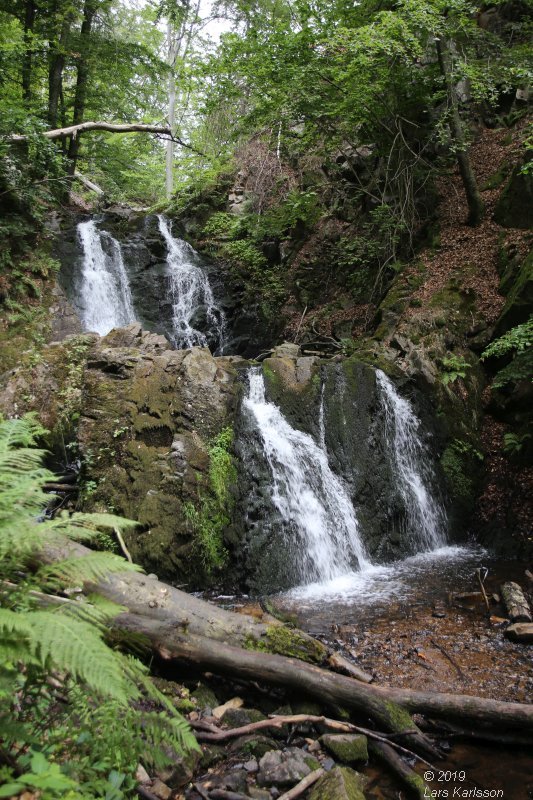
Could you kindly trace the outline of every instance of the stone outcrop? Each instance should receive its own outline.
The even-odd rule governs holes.
[[[232,357],[214,358],[207,349],[173,350],[164,337],[144,331],[135,323],[101,338],[94,334],[84,334],[44,348],[40,361],[11,371],[0,394],[0,411],[10,416],[34,410],[51,433],[47,442],[59,460],[68,444],[71,453],[78,450],[82,463],[80,506],[86,510],[108,510],[139,521],[141,527],[126,540],[134,560],[168,580],[186,581],[190,587],[198,584],[202,576],[202,557],[195,543],[195,530],[187,513],[212,491],[209,483],[210,443],[221,431],[233,423],[239,387]]]

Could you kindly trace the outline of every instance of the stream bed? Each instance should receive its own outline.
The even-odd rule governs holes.
[[[419,690],[471,694],[505,701],[529,703],[533,695],[533,660],[527,646],[512,643],[504,637],[503,609],[493,598],[504,580],[524,580],[523,567],[517,562],[491,558],[487,552],[475,547],[443,547],[432,553],[420,554],[389,565],[377,566],[321,584],[313,584],[270,597],[269,605],[283,615],[290,614],[299,626],[336,649],[373,676],[376,683]],[[435,765],[435,781],[428,781],[439,797],[502,797],[506,800],[530,800],[533,796],[533,753],[524,748],[456,741],[452,738],[450,755]],[[364,771],[369,780],[367,796],[376,800],[399,799],[398,788],[383,769],[369,768]],[[249,613],[256,603],[247,597],[220,598],[215,601],[229,608]],[[490,618],[480,593],[476,570],[483,565],[489,571],[484,586],[491,601]],[[459,794],[476,788],[482,791],[502,790],[503,794]],[[429,769],[422,766],[418,771],[422,774]],[[458,777],[460,771],[465,773],[463,780]]]

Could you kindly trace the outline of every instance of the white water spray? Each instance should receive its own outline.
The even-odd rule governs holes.
[[[329,581],[354,569],[366,567],[369,563],[359,532],[355,513],[348,493],[342,482],[330,469],[326,452],[310,435],[291,427],[276,405],[266,401],[263,374],[258,368],[249,372],[249,390],[243,406],[252,415],[261,436],[263,447],[272,475],[272,499],[284,522],[285,534],[297,537],[299,544],[299,574],[302,583]]]
[[[197,346],[206,347],[208,343],[206,335],[192,325],[194,315],[200,306],[205,306],[207,323],[216,332],[219,353],[223,353],[225,328],[224,314],[215,302],[212,290],[206,273],[198,264],[199,258],[195,251],[187,242],[173,237],[169,221],[162,215],[158,215],[159,229],[167,246],[167,261],[169,272],[169,293],[172,306],[172,318],[174,345],[181,348]]]
[[[82,323],[85,330],[105,335],[112,329],[122,327],[135,321],[135,316],[129,283],[119,243],[109,234],[98,229],[94,221],[90,220],[79,224],[77,228],[77,236],[83,251],[83,260],[79,301]],[[103,246],[103,236],[110,245],[111,252],[105,253]]]
[[[399,489],[405,504],[407,520],[407,534],[412,542],[414,552],[420,548],[426,551],[445,546],[446,515],[442,506],[432,493],[431,486],[434,477],[426,449],[419,435],[420,421],[415,414],[408,400],[400,396],[391,381],[381,370],[376,370],[376,379],[385,415],[386,429],[386,437],[395,469]]]

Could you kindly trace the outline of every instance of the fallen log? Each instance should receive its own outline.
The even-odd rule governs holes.
[[[117,124],[100,121],[88,121],[83,123],[62,128],[44,131],[40,134],[45,137],[52,140],[66,138],[70,136],[75,137],[85,132],[97,130],[118,133],[140,132],[153,133],[159,135],[173,136],[171,130],[168,126],[161,126],[137,123],[125,124]],[[15,142],[28,140],[28,136],[24,134],[12,134],[7,140]]]
[[[416,758],[428,766],[433,768],[432,764],[406,748],[396,743],[392,738],[393,734],[389,737],[384,734],[346,722],[335,720],[322,716],[301,714],[297,715],[273,715],[267,719],[236,728],[230,729],[220,729],[206,723],[202,720],[190,722],[191,726],[195,731],[195,736],[199,742],[205,742],[216,743],[247,735],[261,730],[281,728],[286,725],[296,725],[309,723],[318,724],[328,729],[347,733],[358,733],[374,740],[388,744],[393,748],[411,758]],[[403,737],[407,733],[416,733],[415,729],[402,733]]]
[[[528,602],[520,586],[515,582],[510,581],[501,585],[501,593],[503,601],[512,622],[532,623],[532,617]]]
[[[417,797],[421,800],[431,796],[429,788],[422,778],[406,763],[402,759],[389,744],[378,741],[369,741],[369,750],[388,766],[390,770],[407,788],[409,793]]]
[[[301,632],[290,629],[275,620],[262,621],[244,614],[229,612],[140,573],[113,573],[84,590],[95,591],[129,609],[112,620],[116,630],[143,636],[157,655],[166,662],[186,663],[215,673],[292,689],[316,697],[322,703],[344,707],[372,721],[379,730],[402,735],[402,743],[411,750],[437,758],[440,754],[431,741],[413,723],[409,713],[417,713],[455,722],[482,735],[484,727],[493,735],[495,728],[504,733],[511,731],[533,733],[533,706],[479,698],[474,696],[424,692],[364,684],[344,675],[334,674],[302,659],[321,663],[327,655],[326,647]],[[48,564],[68,558],[83,557],[94,552],[78,543],[58,537],[53,543],[46,543],[41,558]]]
[[[435,759],[439,755],[434,746],[415,728],[409,716],[401,711],[424,714],[441,719],[458,721],[462,726],[474,728],[482,737],[483,727],[533,732],[533,706],[487,699],[473,696],[426,692],[364,684],[346,676],[335,674],[316,666],[291,658],[243,649],[191,635],[167,625],[161,625],[146,617],[124,614],[116,618],[115,623],[119,628],[144,635],[151,641],[153,650],[165,661],[186,662],[199,668],[217,673],[292,689],[315,697],[324,703],[344,707],[372,719],[378,728],[389,733],[405,733],[404,744],[414,751],[425,752]]]

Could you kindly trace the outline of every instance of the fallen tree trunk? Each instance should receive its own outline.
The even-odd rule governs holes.
[[[262,649],[266,651],[292,656],[316,663],[324,663],[329,654],[328,649],[321,643],[301,631],[289,628],[277,620],[266,615],[259,619],[250,615],[231,612],[193,596],[149,576],[136,572],[110,573],[105,579],[86,587],[88,591],[95,591],[116,603],[127,608],[132,614],[145,616],[156,623],[169,626],[172,631],[179,631],[239,647]],[[68,559],[86,557],[95,552],[77,542],[59,537],[52,542],[47,543],[42,552],[42,560],[49,564]]]
[[[501,585],[502,598],[510,618],[512,622],[519,623],[532,623],[531,611],[527,600],[520,586],[515,582],[507,582]]]
[[[136,123],[128,124],[117,124],[100,121],[88,121],[79,124],[57,129],[42,132],[43,137],[53,140],[65,138],[71,136],[75,137],[85,132],[97,130],[106,131],[117,133],[142,132],[171,136],[171,131],[169,127]],[[12,134],[8,139],[13,142],[26,141],[29,136],[22,134]]]
[[[186,148],[200,155],[204,154],[174,134],[168,126],[162,126],[137,123],[132,123],[118,124],[101,121],[89,121],[62,128],[44,131],[40,134],[46,138],[52,140],[64,139],[70,137],[75,140],[81,134],[92,131],[105,131],[115,133],[148,133],[167,137],[174,142],[178,143],[182,147]],[[25,134],[12,134],[6,137],[7,141],[15,143],[28,141],[29,137]],[[80,179],[79,173],[76,177]]]
[[[205,670],[253,681],[260,681],[310,694],[326,704],[339,705],[372,719],[380,729],[390,733],[411,732],[415,726],[405,711],[424,714],[441,719],[459,721],[463,727],[474,727],[481,737],[484,726],[508,730],[533,732],[533,706],[490,700],[473,696],[423,692],[364,684],[351,678],[333,673],[314,665],[291,658],[243,649],[206,639],[138,615],[124,614],[116,618],[115,625],[120,629],[142,634],[150,640],[153,650],[165,661],[185,662]],[[422,752],[428,740],[421,744],[421,733],[416,729],[402,740],[409,748]],[[435,749],[430,745],[425,751],[436,757]]]
[[[430,740],[412,723],[410,712],[459,723],[464,728],[474,729],[481,736],[485,727],[493,736],[495,727],[501,732],[533,732],[533,706],[479,698],[473,696],[423,692],[364,684],[347,676],[334,674],[300,658],[322,663],[329,653],[323,645],[302,632],[288,628],[275,620],[259,620],[248,615],[229,612],[140,573],[125,572],[111,574],[85,590],[95,591],[129,609],[113,619],[113,627],[119,631],[142,635],[156,654],[165,661],[191,664],[201,669],[233,677],[292,689],[315,697],[323,703],[342,706],[372,720],[380,730],[401,735],[401,742],[411,749],[435,757],[440,755]],[[90,555],[93,551],[76,542],[60,538],[46,546],[41,557],[48,563]],[[271,653],[276,650],[284,655]]]

